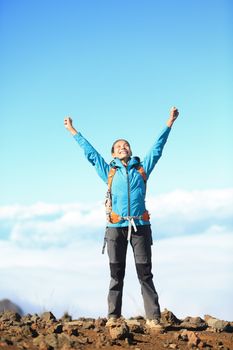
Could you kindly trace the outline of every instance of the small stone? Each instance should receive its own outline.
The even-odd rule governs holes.
[[[33,316],[32,314],[31,321],[34,323],[38,323],[40,321],[40,317],[36,314],[34,314]]]
[[[27,349],[31,347],[31,343],[30,345],[29,343],[25,341],[21,343],[23,349]]]
[[[97,334],[98,333],[102,332],[102,331],[101,327],[95,327],[94,330]]]
[[[77,320],[79,321],[86,322],[95,322],[95,319],[93,318],[89,318],[81,317]]]
[[[51,349],[50,345],[46,344],[45,341],[42,341],[39,345],[39,350],[51,350]]]
[[[161,314],[161,318],[163,322],[163,323],[168,324],[180,324],[181,321],[170,311],[165,308],[163,312]]]
[[[130,320],[125,320],[126,323],[129,328],[130,332],[141,334],[144,334],[145,332],[144,328],[141,324],[137,319],[128,319]]]
[[[181,334],[177,333],[174,333],[173,338],[175,341],[182,340]]]
[[[31,325],[32,323],[32,319],[31,321],[32,315],[30,314],[28,314],[26,315],[21,318],[21,322],[22,322],[26,325]]]
[[[83,321],[79,320],[73,320],[75,321],[66,322],[65,321],[64,326],[73,326],[82,327],[83,325]]]
[[[39,344],[43,342],[45,343],[45,336],[41,334],[42,335],[40,335],[34,339],[33,340],[33,344],[37,346],[41,345]]]
[[[84,321],[83,324],[83,329],[94,329],[95,327],[95,322],[93,321]]]
[[[70,337],[72,335],[77,336],[79,335],[79,331],[77,326],[68,324],[67,322],[63,327],[63,331],[67,333]]]
[[[13,323],[14,322],[19,322],[21,321],[21,317],[20,314],[17,313],[12,311],[5,311],[5,312],[1,314],[0,319],[3,322],[9,322],[9,321]]]
[[[84,345],[90,343],[92,342],[90,342],[88,337],[78,337],[77,340],[78,343]]]
[[[188,345],[191,346],[197,346],[199,344],[200,340],[200,338],[192,331],[184,330],[183,332],[182,330],[181,336],[184,341],[184,339],[186,340],[187,338],[188,342]]]
[[[57,338],[58,342],[58,346],[61,347],[66,347],[64,346],[68,347],[73,346],[74,342],[67,334],[61,333],[63,334],[58,334]]]
[[[207,328],[207,325],[205,321],[199,317],[187,317],[180,323],[180,327],[190,330],[203,330]]]
[[[46,335],[44,339],[46,344],[56,349],[56,348],[58,345],[58,340],[57,335],[53,334],[48,334],[50,335]]]
[[[73,347],[66,344],[65,344],[59,349],[62,350],[74,350],[74,348]]]
[[[56,321],[56,319],[54,315],[50,312],[45,312],[40,316],[41,320],[42,320],[46,322],[52,321]]]
[[[125,320],[125,323],[129,326],[134,326],[132,325],[140,326],[141,325],[139,321],[136,319],[128,319],[130,320]]]
[[[124,323],[116,324],[115,326],[109,327],[109,331],[110,335],[113,340],[120,339],[124,339],[128,337],[129,337],[129,328],[125,322]]]
[[[13,341],[11,338],[11,340],[7,338],[3,337],[2,336],[0,340],[3,344],[8,345],[13,345]]]
[[[37,337],[38,335],[37,331],[30,326],[29,325],[25,325],[21,327],[21,331],[20,333],[24,336],[28,336]]]
[[[95,347],[98,349],[104,346],[106,346],[107,339],[105,335],[103,334],[99,334],[95,344]]]
[[[139,315],[138,316],[130,317],[129,320],[136,320],[141,321],[145,321],[145,318],[143,316]]]
[[[208,315],[205,315],[205,320],[208,326],[213,330],[219,332],[225,331],[228,332],[233,332],[233,328],[229,322],[221,320],[218,319]]]
[[[62,333],[63,329],[63,325],[60,323],[59,323],[55,325],[54,328],[53,332],[57,334],[58,334]]]
[[[104,327],[106,325],[107,319],[105,318],[99,318],[95,320],[95,325],[96,329],[98,327]]]
[[[170,345],[169,343],[169,348],[173,349],[177,349],[178,348],[177,344],[173,343],[171,343]]]

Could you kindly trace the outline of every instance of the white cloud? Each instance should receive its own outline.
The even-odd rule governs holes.
[[[0,207],[0,226],[5,238],[22,245],[43,248],[49,245],[63,245],[78,241],[84,238],[100,239],[103,234],[105,224],[104,203],[85,204],[79,203],[62,204],[64,205],[41,203],[37,203],[32,205],[24,206],[17,205]],[[221,189],[217,190],[195,191],[185,191],[179,190],[169,193],[161,195],[155,198],[148,197],[148,207],[151,214],[151,220],[153,229],[155,236],[159,238],[178,235],[197,234],[206,230],[214,225],[224,228],[232,228],[233,206],[233,189]]]
[[[100,221],[101,217],[103,217],[102,210],[103,205],[100,203],[89,204],[81,203],[55,204],[50,204],[42,202],[39,202],[32,205],[24,206],[26,205],[22,205],[0,206],[0,220],[17,220],[18,222],[22,222],[41,219],[49,220],[53,220],[57,225],[57,222],[63,224],[76,225],[78,224],[83,226],[87,223],[93,225],[93,220],[96,227]]]
[[[65,245],[85,237],[87,238],[98,230],[102,233],[103,229],[103,224],[105,219],[104,212],[104,206],[100,203],[90,204],[74,203],[72,204],[56,205],[44,203],[37,203],[30,206],[23,206],[15,205],[11,207],[9,206],[0,208],[0,224],[7,226],[8,231],[7,236],[8,239],[18,244],[28,246],[37,247],[37,248],[55,245]]]
[[[0,260],[0,276],[1,280],[0,297],[11,297],[19,303],[26,312],[40,312],[46,309],[52,310],[58,318],[66,309],[75,317],[86,316],[97,317],[106,315],[107,311],[106,299],[109,280],[108,261],[107,254],[101,255],[101,244],[93,241],[83,241],[60,248],[55,247],[44,250],[20,248],[11,242],[0,242],[1,255]],[[166,307],[171,310],[179,317],[203,315],[208,313],[220,318],[232,320],[233,316],[232,312],[233,308],[232,296],[233,288],[232,278],[233,260],[232,252],[233,246],[233,233],[214,227],[207,232],[195,236],[170,238],[156,241],[153,246],[153,263],[154,281],[159,295],[162,309]],[[144,313],[139,284],[137,280],[131,247],[128,252],[124,294],[123,313],[127,317]]]
[[[162,299],[166,299],[166,304],[176,312],[181,313],[184,317],[187,312],[193,315],[201,315],[209,313],[221,318],[225,318],[229,320],[233,320],[233,304],[231,296],[233,291],[233,277],[232,273],[233,267],[233,258],[232,254],[233,248],[233,230],[229,231],[216,227],[212,227],[207,232],[189,237],[178,237],[159,241],[157,245],[158,275],[162,289],[160,294]]]
[[[52,309],[58,316],[67,310],[75,316],[105,316],[107,311],[106,301],[109,278],[107,255],[101,255],[102,241],[104,234],[104,209],[101,203],[88,204],[74,203],[60,205],[39,203],[29,206],[5,206],[0,208],[0,226],[2,227],[0,239],[0,278],[1,282],[0,297],[12,297],[13,301],[18,301],[27,313]],[[167,307],[181,317],[189,315],[201,315],[208,313],[217,317],[233,320],[232,305],[233,282],[232,278],[233,262],[233,229],[232,225],[233,209],[233,189],[222,189],[202,191],[176,191],[148,199],[148,207],[152,215],[152,226],[154,234],[153,258],[155,282],[160,298],[162,308]],[[143,313],[143,306],[133,260],[133,256],[129,249],[124,295],[124,315],[129,316]]]
[[[233,188],[226,188],[228,189],[189,191],[178,190],[170,193],[161,195],[155,198],[148,198],[148,206],[152,214],[152,224],[160,238],[168,236],[195,234],[205,231],[210,227],[215,226],[219,226],[225,228],[232,228],[233,206]]]
[[[178,215],[183,218],[187,216],[193,220],[215,216],[219,218],[223,218],[227,217],[232,214],[233,210],[233,188],[225,188],[227,189],[204,190],[195,190],[191,191],[177,190],[170,193],[160,195],[154,198],[150,197],[148,201],[152,212],[154,212],[158,218],[167,218],[168,215]]]

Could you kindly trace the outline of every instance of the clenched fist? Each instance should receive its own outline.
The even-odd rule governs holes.
[[[176,107],[172,107],[170,111],[170,117],[174,120],[178,117],[179,113],[178,109]]]
[[[70,131],[71,134],[73,135],[77,134],[77,130],[73,127],[73,123],[72,119],[68,116],[64,118],[64,125],[67,130]]]
[[[177,118],[179,114],[179,112],[177,108],[176,107],[172,107],[170,111],[170,116],[167,122],[167,126],[170,127],[172,126],[174,122]]]

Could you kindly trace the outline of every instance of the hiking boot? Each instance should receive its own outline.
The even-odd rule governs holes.
[[[111,327],[116,325],[118,319],[115,317],[110,317],[106,323],[105,327],[106,326],[107,327]]]
[[[150,328],[152,330],[158,331],[162,331],[164,329],[160,322],[160,320],[156,319],[147,319],[146,322],[146,327]]]

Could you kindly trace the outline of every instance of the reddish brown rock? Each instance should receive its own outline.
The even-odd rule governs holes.
[[[202,318],[198,317],[192,317],[188,316],[181,322],[179,326],[186,329],[191,330],[203,330],[207,328],[207,324],[206,323]]]
[[[68,322],[58,321],[49,314],[42,318],[37,315],[27,315],[16,322],[15,315],[0,315],[4,321],[0,321],[0,350],[92,350],[96,349],[111,350],[123,349],[142,350],[161,350],[168,349],[186,350],[190,349],[195,350],[199,349],[204,350],[233,350],[233,334],[224,331],[218,332],[209,331],[210,328],[202,331],[181,330],[180,324],[175,324],[175,320],[169,311],[166,320],[168,322],[173,322],[173,325],[167,327],[163,333],[144,332],[138,331],[145,326],[145,318],[125,320],[122,318],[116,323],[106,327],[106,319],[96,319],[98,320],[84,318]],[[187,323],[196,326],[200,325],[201,319],[189,317],[185,319]]]
[[[189,347],[190,346],[197,346],[200,342],[201,341],[199,337],[198,338],[197,334],[192,331],[184,330],[183,332],[182,330],[181,336],[183,339],[187,339]]]
[[[126,322],[122,321],[121,321],[109,327],[109,332],[110,336],[113,340],[120,339],[124,339],[130,337],[129,327],[127,326]]]
[[[176,325],[180,324],[181,321],[170,311],[165,308],[163,312],[161,314],[161,318],[163,323],[165,324],[172,325]]]
[[[233,328],[229,322],[222,320],[216,318],[209,315],[205,315],[205,320],[209,328],[214,331],[219,332],[225,331],[226,332],[233,332]]]

